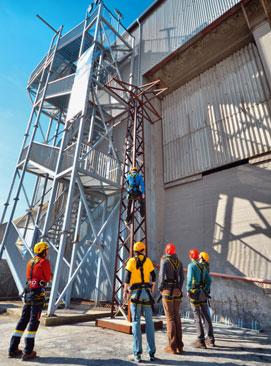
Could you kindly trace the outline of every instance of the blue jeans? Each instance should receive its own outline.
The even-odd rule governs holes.
[[[141,317],[141,310],[142,308],[145,319],[146,324],[145,328],[147,340],[147,350],[150,356],[154,356],[155,352],[156,352],[154,330],[154,326],[152,318],[152,310],[151,305],[148,305],[131,303],[130,307],[131,311],[132,323],[133,345],[133,354],[136,356],[140,356],[142,353],[142,339],[140,319]],[[143,288],[140,298],[141,301],[149,301],[149,297],[146,291]],[[137,290],[132,291],[131,298],[135,297]]]

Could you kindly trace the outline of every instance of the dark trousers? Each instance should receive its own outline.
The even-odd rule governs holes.
[[[179,314],[180,309],[181,299],[179,298],[168,299],[166,296],[170,295],[170,290],[162,290],[162,301],[167,323],[167,334],[168,338],[169,346],[173,351],[180,350],[183,348],[182,333],[182,326],[181,322],[180,313]],[[180,296],[181,293],[179,289],[174,289],[172,296]]]
[[[206,332],[208,337],[212,340],[214,340],[213,328],[209,310],[207,303],[203,303],[198,305],[195,305],[191,303],[191,306],[194,314],[194,318],[196,326],[199,341],[204,341],[205,337],[204,332],[204,327],[206,328]]]
[[[126,220],[129,222],[132,218],[132,214],[131,210],[132,206],[132,202],[138,201],[139,203],[140,208],[139,209],[141,217],[144,217],[145,215],[145,202],[142,196],[141,192],[136,194],[130,193],[128,195],[128,199],[127,212],[127,216]]]
[[[43,304],[31,305],[25,304],[22,310],[21,318],[17,324],[16,328],[10,342],[9,352],[15,352],[18,348],[21,338],[27,326],[28,327],[25,338],[25,344],[24,353],[29,354],[33,351],[34,347],[35,340],[35,336],[39,326],[40,322],[39,320],[42,312]]]

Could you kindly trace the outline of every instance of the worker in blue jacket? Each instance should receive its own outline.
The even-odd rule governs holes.
[[[130,171],[127,176],[127,180],[128,188],[127,187],[128,195],[127,216],[125,221],[128,226],[131,222],[132,216],[131,207],[132,209],[132,202],[137,200],[139,203],[139,208],[140,214],[143,218],[145,215],[145,186],[143,178],[136,167],[132,167]]]
[[[198,335],[198,339],[192,344],[196,348],[206,348],[206,344],[212,347],[215,347],[215,342],[212,323],[208,306],[207,301],[209,297],[211,282],[211,278],[207,270],[202,264],[198,262],[199,258],[199,252],[196,248],[189,251],[189,256],[192,262],[188,265],[187,276],[187,291],[190,302],[193,312]],[[207,332],[207,338],[205,344],[204,325]]]

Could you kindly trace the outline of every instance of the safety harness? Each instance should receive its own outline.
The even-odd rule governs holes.
[[[174,278],[170,279],[167,278],[163,280],[162,285],[163,289],[167,289],[170,290],[169,296],[164,294],[161,296],[167,300],[180,299],[182,298],[182,294],[181,294],[177,296],[173,296],[173,293],[174,289],[181,287],[180,286],[178,277],[180,265],[180,262],[177,257],[175,261],[171,256],[168,256],[164,259],[168,262],[169,262],[173,269],[173,277]]]
[[[45,300],[45,292],[44,287],[46,283],[42,280],[37,283],[37,280],[33,279],[33,272],[35,265],[36,265],[40,262],[41,258],[37,256],[31,260],[30,277],[28,281],[27,279],[26,285],[24,291],[24,299],[26,303],[30,304],[34,304],[38,305],[39,304],[43,304]],[[38,286],[34,288],[30,286],[36,286],[34,285],[38,285]]]
[[[138,173],[134,174],[130,173],[129,174],[132,179],[132,183],[130,178],[128,181],[128,191],[129,193],[132,197],[140,195],[141,193],[139,189],[139,187],[136,183],[136,178],[138,175]]]
[[[193,278],[192,290],[197,289],[204,288],[205,286],[205,282],[203,276],[203,270],[204,270],[200,264],[195,262],[196,266],[199,268],[200,272],[200,282],[199,284],[195,284],[194,280]]]
[[[140,270],[141,279],[141,283],[137,283],[132,285],[130,289],[133,290],[131,291],[136,290],[136,296],[133,298],[131,298],[131,302],[137,304],[151,305],[153,311],[154,300],[150,291],[151,287],[151,284],[145,282],[144,273],[144,269],[143,267],[146,260],[146,259],[145,255],[142,260],[137,256],[135,257],[134,257],[136,261],[136,269]],[[149,299],[149,301],[144,301],[140,300],[141,294],[143,289],[145,289],[148,295]]]
[[[198,305],[202,303],[207,302],[208,297],[209,297],[205,290],[206,283],[204,277],[204,267],[202,267],[199,263],[195,262],[196,266],[199,268],[200,272],[200,283],[196,284],[193,278],[192,288],[190,292],[190,298],[193,304]]]

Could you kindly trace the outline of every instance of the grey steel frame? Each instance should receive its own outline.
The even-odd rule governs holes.
[[[111,96],[101,79],[102,71],[106,76],[107,80],[113,76],[121,77],[119,66],[120,61],[116,61],[109,33],[115,37],[115,46],[126,50],[125,59],[129,58],[130,66],[130,82],[133,74],[134,41],[133,37],[129,35],[130,40],[125,39],[110,23],[104,16],[104,11],[109,11],[101,1],[97,5],[92,16],[87,12],[85,17],[78,59],[86,52],[86,41],[89,41],[90,31],[94,32],[91,44],[93,48],[90,75],[83,109],[70,120],[65,119],[65,113],[61,109],[55,113],[57,123],[51,146],[55,146],[61,135],[61,145],[57,149],[58,155],[53,174],[50,178],[48,172],[38,172],[32,199],[28,199],[30,214],[25,223],[25,235],[30,224],[34,225],[34,234],[30,245],[22,238],[26,248],[31,256],[35,237],[47,241],[56,254],[56,259],[48,309],[48,314],[53,315],[59,303],[65,298],[65,305],[69,306],[73,281],[79,274],[80,269],[96,245],[99,249],[98,270],[97,268],[95,302],[99,303],[99,288],[101,268],[104,270],[109,284],[112,289],[112,279],[105,262],[102,247],[102,238],[105,229],[117,212],[119,204],[120,179],[111,186],[111,196],[116,198],[111,213],[106,217],[108,195],[102,179],[99,183],[99,191],[104,197],[104,202],[99,209],[102,217],[102,223],[100,229],[96,228],[89,205],[83,178],[84,174],[92,174],[88,170],[87,160],[91,153],[98,147],[101,142],[107,141],[109,153],[113,155],[120,178],[121,170],[121,164],[112,139],[112,133],[114,126],[109,126],[109,116],[114,114],[115,105],[111,104],[111,110],[104,110],[99,94],[99,90],[103,90]],[[42,114],[49,110],[46,93],[62,33],[62,26],[52,40],[44,64],[20,154],[0,224],[4,223],[8,205],[14,190],[15,181],[20,169],[22,170],[8,222],[1,246],[0,256],[8,245],[16,245],[8,243],[9,233],[13,224],[16,207],[20,194],[26,193],[24,186],[25,175],[30,172],[29,167],[31,149],[34,147],[36,132]],[[87,221],[91,229],[92,244],[76,266],[77,243],[80,242],[80,226],[83,220],[83,212],[85,212]],[[64,213],[61,218],[59,240],[54,242],[48,238],[53,226],[52,220],[60,200],[65,201],[66,197],[66,203]],[[73,246],[70,261],[65,256],[66,247],[71,235],[70,228],[72,222],[73,206],[76,202],[78,208],[73,236]],[[73,161],[71,166],[62,172],[61,168],[67,148],[74,147]],[[32,214],[36,199],[39,178],[44,177],[44,184],[39,201],[39,205],[35,218]],[[15,264],[10,257],[8,262],[14,276],[18,289],[22,292],[22,280],[18,278]],[[97,142],[93,138],[95,127],[95,121],[98,117],[104,131]],[[52,128],[53,119],[49,112],[49,121],[46,134],[40,131],[45,143],[48,143]],[[63,264],[70,270],[64,285],[60,286]],[[84,132],[88,127],[87,152],[82,155],[82,145],[85,140]],[[48,178],[53,179],[51,188],[47,189]],[[27,147],[27,151],[22,166],[21,157]],[[64,180],[67,190],[60,193]],[[90,100],[91,95],[92,111],[89,118]],[[32,121],[37,108],[37,113],[34,126]],[[41,216],[43,212],[45,219],[41,225]],[[96,50],[99,55],[98,64],[95,55]],[[33,130],[29,141],[27,141],[31,128]],[[63,130],[59,132],[60,126],[65,122]],[[99,180],[99,175],[94,173],[95,180]],[[44,214],[44,206],[47,201],[48,206]],[[94,190],[91,195],[96,195]],[[115,108],[127,108],[118,106]]]

